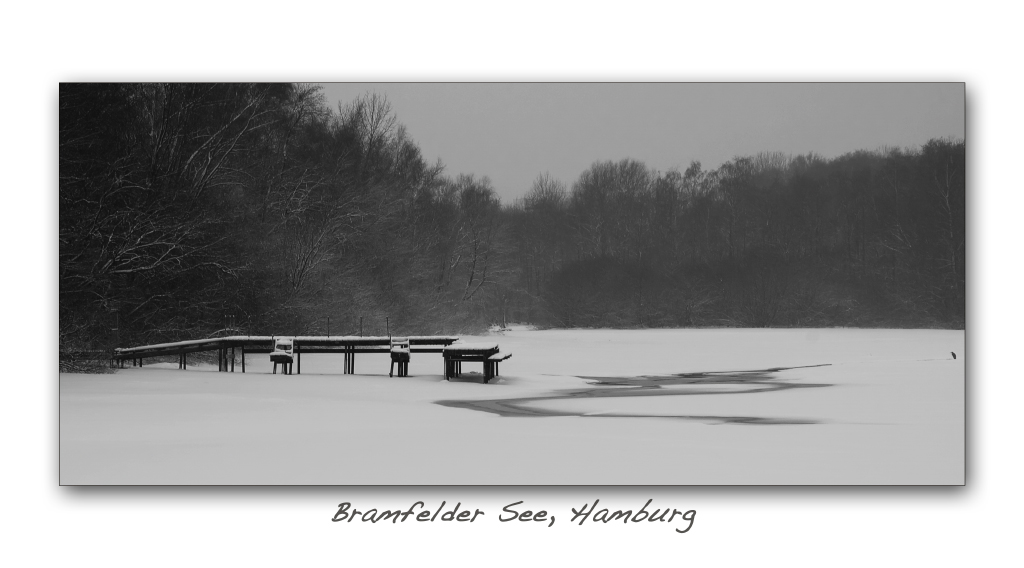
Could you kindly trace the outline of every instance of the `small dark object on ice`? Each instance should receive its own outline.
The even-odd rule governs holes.
[[[955,360],[957,357],[955,352],[951,352],[953,359]]]

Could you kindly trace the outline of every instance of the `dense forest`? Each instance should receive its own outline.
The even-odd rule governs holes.
[[[119,346],[230,334],[326,334],[343,334],[384,332],[412,333],[467,332],[518,321],[556,327],[768,326],[963,327],[965,319],[965,152],[962,140],[933,140],[919,148],[860,151],[832,158],[764,153],[732,160],[711,171],[694,161],[685,171],[656,172],[637,159],[595,163],[570,184],[541,174],[523,199],[502,204],[488,179],[447,172],[441,163],[428,163],[386,99],[373,93],[331,109],[316,86],[285,84],[62,84],[59,95],[59,324],[61,357]]]

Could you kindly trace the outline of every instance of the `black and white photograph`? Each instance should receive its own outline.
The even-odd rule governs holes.
[[[61,485],[604,486],[963,486],[966,466],[967,131],[965,83],[952,81],[647,82],[71,82],[59,84],[59,481]]]
[[[1012,564],[1024,492],[1021,435],[1021,166],[1024,113],[1017,9],[1010,3],[824,2],[468,2],[140,2],[15,3],[6,10],[4,115],[4,370],[0,375],[0,429],[4,434],[4,565],[21,566],[661,566],[998,566]]]

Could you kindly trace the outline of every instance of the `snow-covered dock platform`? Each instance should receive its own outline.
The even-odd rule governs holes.
[[[144,358],[164,357],[178,355],[180,369],[187,369],[187,353],[216,351],[218,355],[218,370],[233,372],[236,356],[240,351],[241,371],[245,373],[245,354],[270,354],[273,350],[275,340],[286,336],[230,336],[226,337],[184,341],[114,349],[113,361],[123,368],[126,361],[131,361],[133,366],[141,366]],[[356,353],[389,353],[391,348],[391,338],[386,336],[292,336],[297,366],[297,373],[301,373],[301,353],[313,354],[320,353],[336,353],[345,355],[345,374],[355,374],[354,361]],[[458,336],[409,336],[410,353],[442,353],[444,348],[460,340]]]
[[[484,382],[486,383],[493,377],[498,375],[499,363],[511,357],[511,353],[502,353],[497,343],[466,343],[446,346],[442,349],[445,362],[445,379],[461,376],[461,362],[482,362],[484,371]]]

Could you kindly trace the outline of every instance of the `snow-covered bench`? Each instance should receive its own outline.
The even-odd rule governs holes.
[[[408,365],[410,361],[411,350],[409,338],[401,337],[392,337],[390,345],[391,369],[388,376],[393,376],[395,363],[398,363],[398,371],[399,377],[403,377],[408,376]]]

